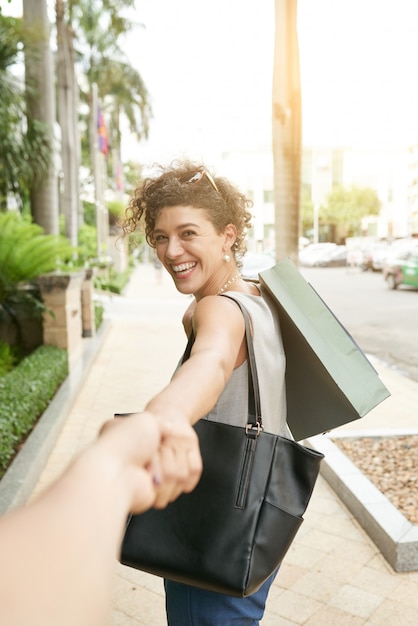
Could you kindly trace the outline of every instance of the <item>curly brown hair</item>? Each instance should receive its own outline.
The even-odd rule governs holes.
[[[232,248],[232,252],[239,257],[246,253],[245,240],[246,234],[251,226],[252,214],[247,210],[252,206],[252,202],[225,178],[213,177],[205,166],[188,161],[175,161],[169,167],[158,166],[158,175],[144,179],[141,184],[135,191],[128,205],[121,226],[125,236],[139,228],[144,228],[146,239],[149,245],[155,247],[153,236],[156,220],[163,208],[173,206],[190,206],[205,210],[208,218],[219,234],[229,224],[234,224],[237,230],[237,238]]]

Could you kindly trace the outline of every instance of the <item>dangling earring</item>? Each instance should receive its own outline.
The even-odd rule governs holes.
[[[223,257],[224,261],[228,263],[230,262],[231,258],[228,254],[225,254]]]

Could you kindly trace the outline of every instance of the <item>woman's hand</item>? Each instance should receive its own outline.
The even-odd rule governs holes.
[[[163,434],[157,461],[161,478],[161,483],[157,489],[157,496],[154,504],[154,508],[163,508],[170,502],[174,500],[183,492],[191,492],[196,486],[200,478],[202,470],[202,461],[200,453],[199,442],[196,432],[186,419],[177,418],[166,422],[157,418]]]

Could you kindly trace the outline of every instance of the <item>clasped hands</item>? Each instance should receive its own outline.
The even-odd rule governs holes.
[[[184,492],[191,492],[199,481],[202,469],[202,464],[198,438],[194,429],[186,419],[165,420],[145,411],[141,413],[135,413],[106,422],[99,433],[98,443],[107,449],[109,454],[119,463],[124,474],[124,483],[129,491],[130,511],[138,514],[151,507],[162,509]]]

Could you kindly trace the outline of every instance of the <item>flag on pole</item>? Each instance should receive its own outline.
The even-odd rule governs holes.
[[[100,105],[98,105],[97,120],[97,127],[98,137],[99,151],[107,157],[108,151],[108,135],[103,113]]]
[[[119,162],[116,164],[115,171],[115,177],[116,187],[117,191],[123,191],[123,177],[121,164]]]

